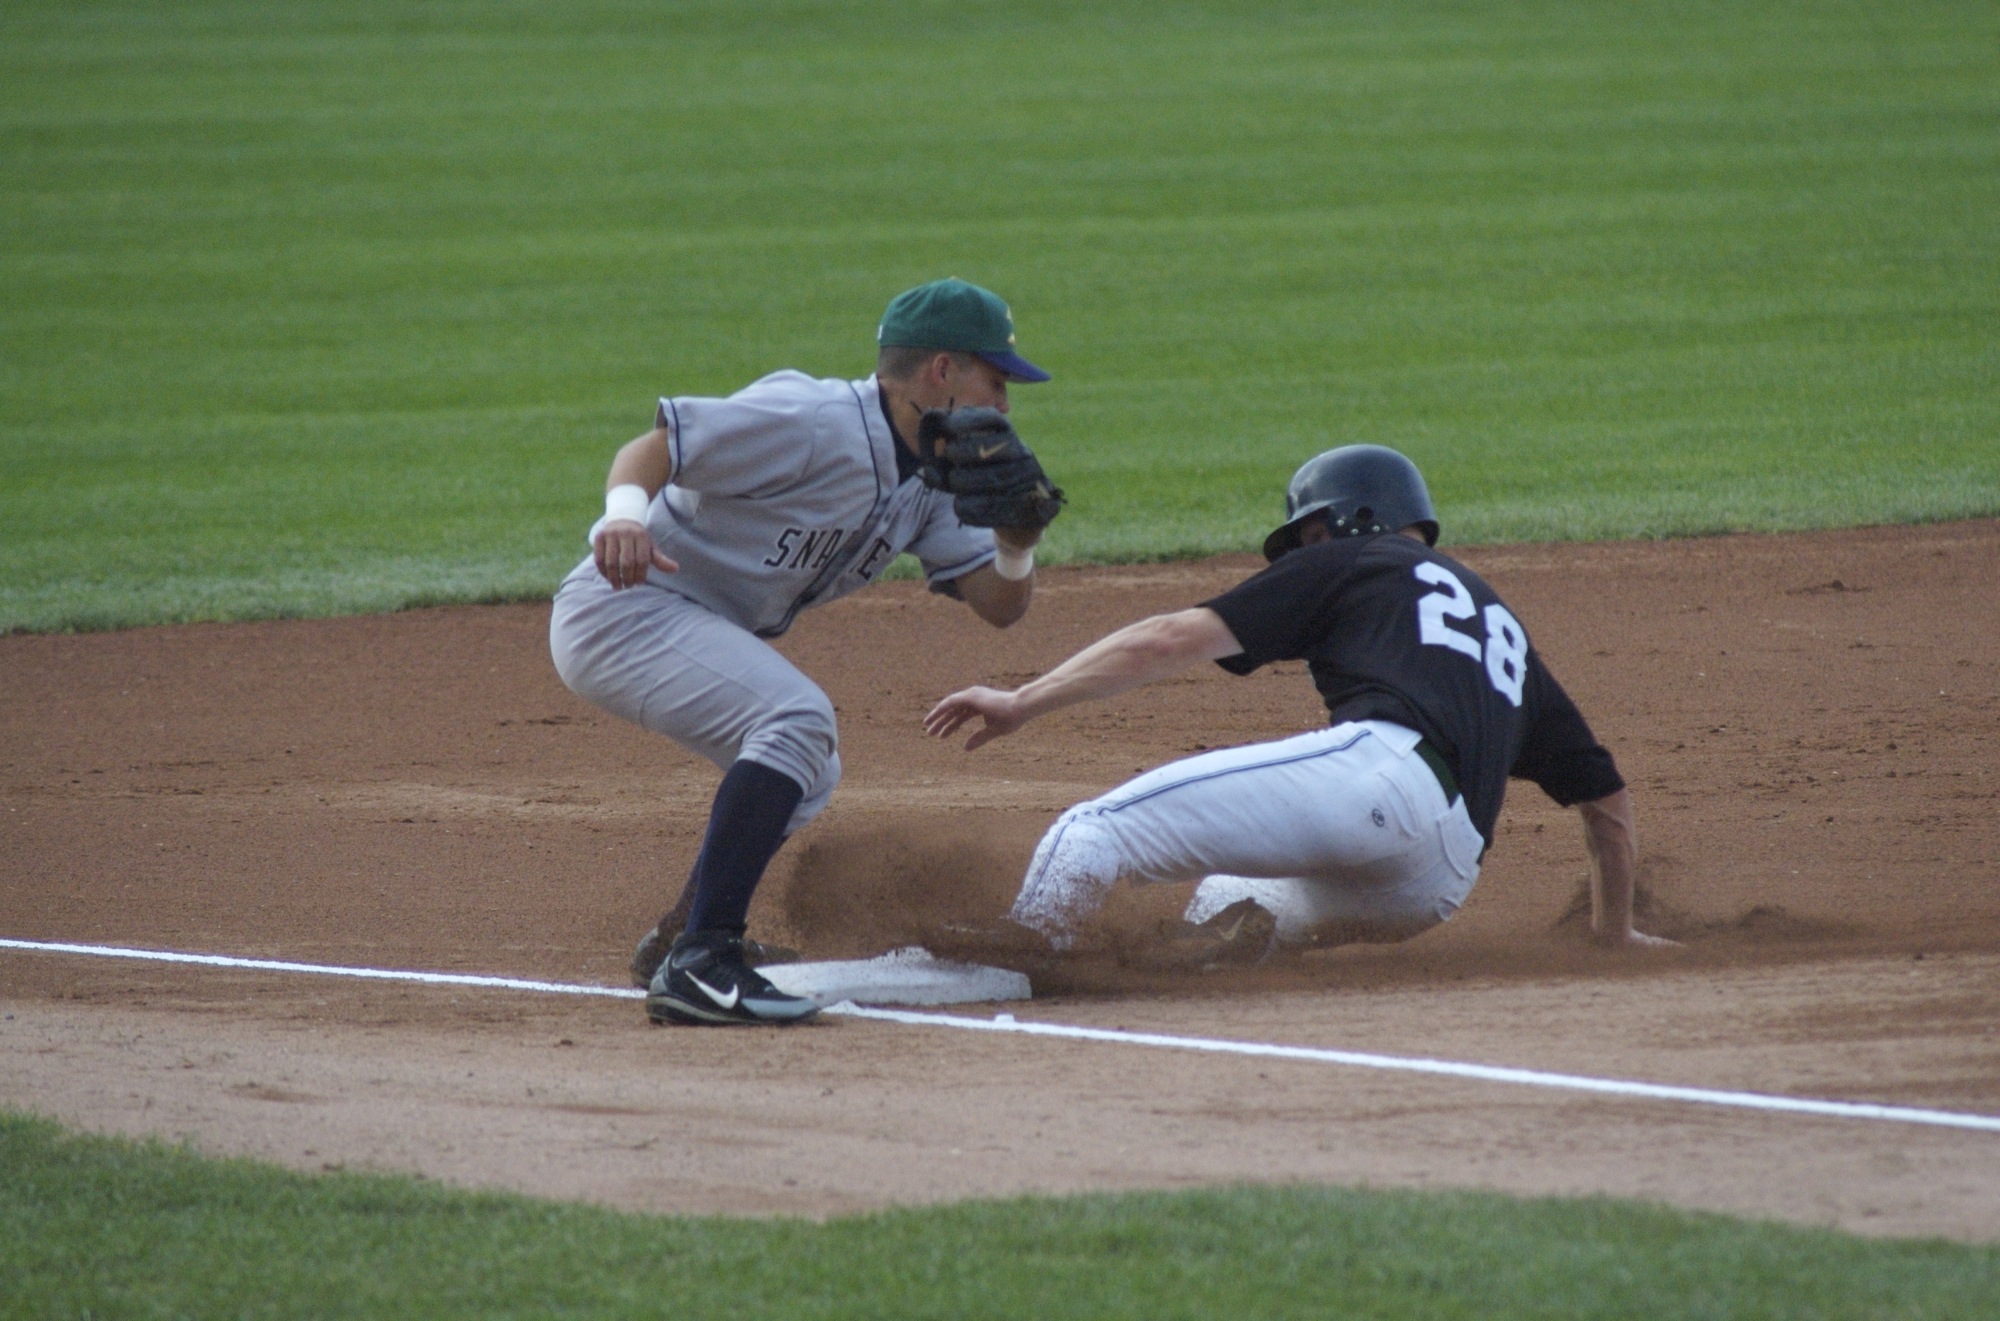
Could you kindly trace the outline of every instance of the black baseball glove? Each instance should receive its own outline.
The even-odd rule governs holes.
[[[981,527],[1038,530],[1047,526],[1062,509],[1066,497],[1049,480],[1042,467],[1002,413],[986,406],[926,410],[919,423],[916,445],[922,458],[921,478],[927,486],[953,494],[955,511],[962,523]]]

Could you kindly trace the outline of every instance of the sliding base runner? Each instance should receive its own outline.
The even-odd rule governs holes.
[[[1560,804],[1579,807],[1593,876],[1593,925],[1600,940],[1630,947],[1668,944],[1631,927],[1636,848],[1630,800],[1612,759],[1534,649],[1522,623],[1479,575],[1434,548],[1440,527],[1421,473],[1403,454],[1374,445],[1325,451],[1298,470],[1287,491],[1287,521],[1265,540],[1269,567],[1235,588],[1193,608],[1141,621],[1111,634],[1017,691],[974,687],[944,698],[926,718],[927,731],[941,737],[978,718],[968,750],[1061,706],[1127,691],[1208,659],[1241,676],[1277,660],[1304,659],[1330,714],[1330,727],[1280,741],[1212,752],[1163,766],[1065,812],[1040,841],[1011,917],[1064,949],[1117,882],[1198,882],[1184,919],[1254,960],[1285,946],[1405,939],[1451,917],[1473,887],[1511,776],[1532,779]]]

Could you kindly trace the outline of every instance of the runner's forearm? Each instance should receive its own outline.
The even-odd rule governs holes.
[[[1579,805],[1591,867],[1592,930],[1600,939],[1620,940],[1632,931],[1636,880],[1636,830],[1629,794],[1622,789],[1613,795]]]
[[[1218,616],[1203,607],[1149,618],[1117,630],[1069,658],[1051,672],[1021,687],[1015,694],[1023,721],[1069,705],[1110,697],[1173,675],[1200,661],[1233,654],[1241,649]]]

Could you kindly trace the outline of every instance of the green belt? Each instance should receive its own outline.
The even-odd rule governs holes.
[[[1433,772],[1449,804],[1457,801],[1461,795],[1455,776],[1443,755],[1426,739],[1421,739],[1415,747],[1415,752]]]

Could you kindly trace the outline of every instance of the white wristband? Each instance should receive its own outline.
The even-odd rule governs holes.
[[[643,487],[634,483],[626,483],[614,487],[606,492],[604,522],[623,520],[645,524],[651,498]]]
[[[993,566],[997,574],[1004,579],[1015,581],[1027,578],[1034,570],[1034,547],[1016,552],[1003,543],[997,543]]]

